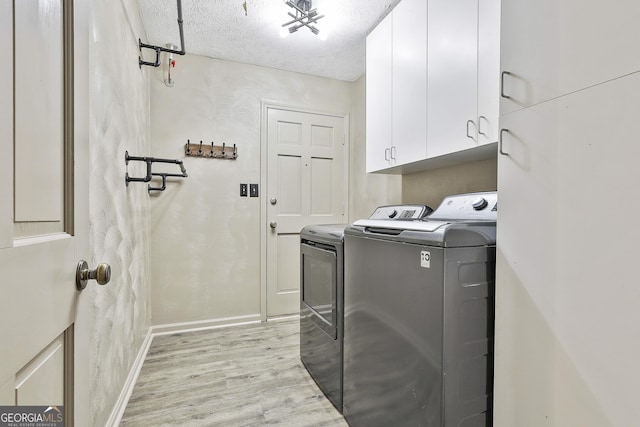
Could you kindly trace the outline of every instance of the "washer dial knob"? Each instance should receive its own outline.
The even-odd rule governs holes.
[[[485,208],[488,204],[487,200],[485,198],[481,197],[478,197],[480,198],[474,200],[472,203],[474,210],[481,210]]]

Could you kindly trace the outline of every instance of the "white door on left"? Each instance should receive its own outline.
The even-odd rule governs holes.
[[[86,48],[80,37],[89,35],[80,31],[87,24],[77,25],[80,16],[86,21],[85,0],[0,0],[0,57],[4,59],[0,72],[0,285],[2,297],[0,301],[0,361],[0,405],[29,405],[64,406],[66,423],[71,426],[74,418],[74,325],[81,293],[75,288],[75,268],[79,260],[88,256],[88,137],[86,72],[87,68]],[[86,392],[75,401],[76,406],[87,407]],[[74,31],[77,42],[75,48],[72,39]],[[74,7],[78,8],[74,23]]]

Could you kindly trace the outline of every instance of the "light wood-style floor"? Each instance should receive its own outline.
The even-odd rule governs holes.
[[[294,319],[202,331],[159,336],[154,338],[122,420],[121,426],[211,426],[238,427],[275,425],[297,427],[310,426],[343,427],[348,426],[343,418],[319,389],[302,364],[299,357],[299,319]]]

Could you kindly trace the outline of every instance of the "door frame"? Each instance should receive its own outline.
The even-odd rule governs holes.
[[[90,78],[89,69],[90,33],[90,2],[86,0],[73,0],[73,38],[73,99],[74,166],[75,176],[90,177],[90,121],[89,110]],[[76,426],[89,425],[91,418],[90,391],[90,375],[91,349],[90,345],[91,329],[93,324],[90,300],[90,292],[78,292],[74,326],[72,335],[74,360],[73,373],[73,421]],[[90,226],[89,205],[89,179],[76,179],[74,183],[75,188],[74,207],[74,227],[88,234],[76,244],[76,259],[89,259],[91,252],[89,241]]]
[[[350,115],[346,113],[326,111],[268,100],[261,100],[260,154],[261,158],[260,177],[260,187],[262,192],[259,197],[260,203],[260,299],[260,318],[262,322],[267,321],[267,235],[268,231],[267,218],[267,206],[268,198],[265,192],[268,187],[267,171],[268,161],[268,134],[267,130],[268,118],[268,109],[274,109],[302,113],[323,115],[342,118],[344,122],[345,138],[343,149],[343,176],[346,184],[346,188],[343,194],[344,217],[349,219],[349,187],[350,177],[349,173],[350,167],[350,141],[351,137],[350,122]]]

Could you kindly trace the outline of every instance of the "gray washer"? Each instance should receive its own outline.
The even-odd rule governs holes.
[[[384,220],[360,220],[345,229],[345,288],[343,413],[351,426],[491,426],[492,420],[493,338],[495,271],[495,249],[497,194],[492,192],[447,197],[435,212],[423,221],[401,223]]]

